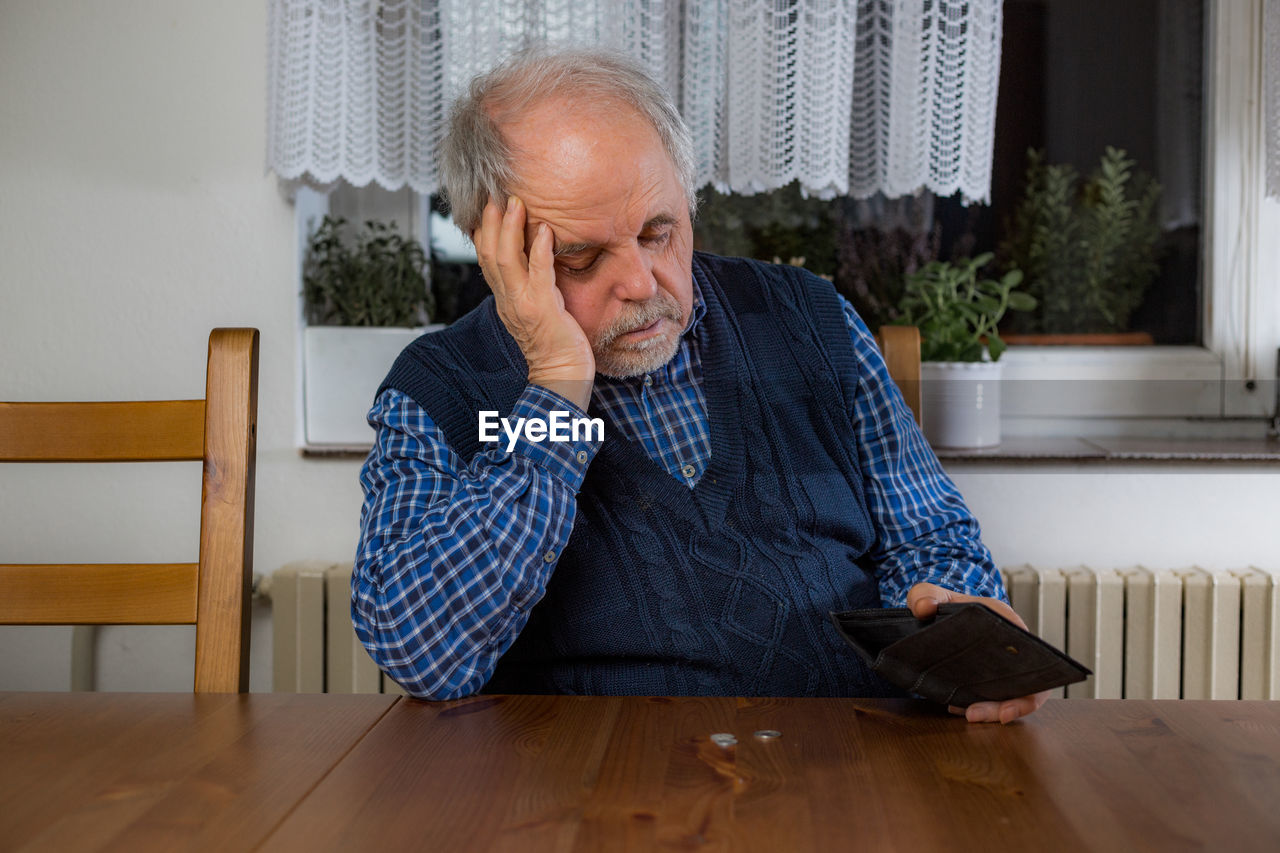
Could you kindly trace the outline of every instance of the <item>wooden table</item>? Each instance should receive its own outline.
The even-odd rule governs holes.
[[[1030,718],[1012,726],[971,725],[919,703],[885,701],[482,697],[442,706],[408,701],[399,703],[272,836],[265,849],[425,849],[599,850],[621,846],[639,848],[974,850],[990,844],[1005,849],[1280,849],[1280,703],[1052,701]],[[712,733],[732,733],[739,742],[727,749],[710,741]],[[780,730],[776,740],[756,740],[758,730]]]
[[[1280,703],[1052,700],[1034,716],[1010,726],[971,725],[920,703],[870,700],[690,699],[589,697],[480,697],[440,704],[372,697],[221,696],[221,705],[200,708],[208,697],[136,696],[113,702],[82,693],[60,699],[0,696],[0,848],[21,840],[89,842],[100,834],[119,847],[296,850],[386,850],[839,849],[964,851],[978,849],[1280,850]],[[737,744],[723,748],[710,739],[716,732],[736,735]],[[782,732],[776,740],[753,737],[761,729]]]
[[[393,705],[396,697],[378,695],[22,693],[0,693],[0,849],[245,850],[255,847]]]

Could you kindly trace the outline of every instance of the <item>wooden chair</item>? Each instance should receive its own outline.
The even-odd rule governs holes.
[[[199,562],[179,564],[0,565],[0,624],[196,624],[195,692],[247,692],[248,686],[259,333],[256,329],[214,329],[209,336],[206,393],[203,400],[64,403],[0,403],[0,462],[120,462],[203,461]]]
[[[920,336],[917,326],[880,326],[876,341],[884,357],[890,374],[912,412],[918,425],[922,425]]]

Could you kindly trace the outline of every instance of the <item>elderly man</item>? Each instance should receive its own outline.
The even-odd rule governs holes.
[[[747,695],[882,695],[896,693],[847,648],[827,619],[827,611],[906,604],[918,618],[932,616],[939,602],[978,600],[1016,621],[975,521],[925,443],[862,322],[826,282],[800,270],[693,253],[691,222],[696,205],[690,134],[667,96],[631,64],[595,52],[525,53],[477,80],[455,107],[442,152],[442,179],[457,223],[472,235],[493,298],[449,328],[412,343],[394,364],[368,416],[378,437],[361,476],[366,495],[352,597],[356,633],[382,668],[415,696],[445,700],[479,691]],[[1009,721],[1038,707],[1043,695],[969,706],[967,719]],[[589,416],[604,422],[604,436],[589,430],[547,436],[554,420]],[[481,437],[500,415],[506,432]]]

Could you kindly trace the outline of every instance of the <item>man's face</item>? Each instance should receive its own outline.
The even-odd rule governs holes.
[[[530,245],[538,223],[546,222],[554,235],[556,282],[568,310],[591,342],[598,373],[621,378],[654,371],[673,357],[692,310],[692,233],[687,197],[656,131],[628,106],[607,104],[575,105],[555,100],[534,107],[526,116],[503,127],[512,149],[517,180],[511,189],[527,206],[526,245]]]

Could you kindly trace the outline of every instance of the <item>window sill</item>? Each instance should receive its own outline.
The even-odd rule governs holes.
[[[367,457],[372,447],[372,443],[366,446],[304,446],[299,449],[300,455],[306,459],[363,460]]]
[[[1144,417],[1221,417],[1223,410],[1223,370],[1221,357],[1210,351],[1196,346],[1094,347],[1056,346],[1012,346],[1003,356],[1002,409],[1005,417],[1062,419]]]
[[[1106,437],[1079,438],[1018,436],[1007,438],[997,447],[970,450],[940,449],[934,451],[944,464],[960,463],[1123,463],[1127,462],[1190,463],[1218,462],[1227,463],[1266,463],[1280,465],[1280,440],[1264,438],[1256,439],[1200,439],[1184,438]]]

